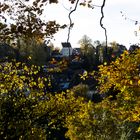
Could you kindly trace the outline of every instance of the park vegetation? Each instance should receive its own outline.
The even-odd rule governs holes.
[[[28,5],[19,0],[16,0],[11,4],[9,0],[4,3],[0,3],[0,7],[1,11],[0,16],[1,20],[0,25],[0,44],[9,44],[13,49],[15,53],[6,54],[6,57],[2,57],[0,63],[0,140],[7,140],[73,140],[136,140],[140,139],[140,49],[134,45],[130,51],[126,50],[125,46],[121,45],[123,51],[116,51],[118,44],[115,42],[111,43],[111,47],[107,49],[107,53],[105,52],[106,46],[98,41],[95,42],[96,48],[94,46],[91,39],[85,35],[79,42],[81,45],[81,58],[84,60],[82,69],[86,70],[82,73],[78,72],[79,79],[74,77],[80,84],[76,84],[64,90],[58,90],[54,91],[58,83],[54,82],[52,75],[65,74],[67,69],[70,67],[70,60],[65,58],[60,60],[51,59],[50,53],[53,49],[53,46],[46,45],[44,41],[46,37],[51,38],[57,31],[66,27],[65,25],[60,25],[54,21],[44,22],[40,17],[43,13],[43,7],[47,2],[47,0],[37,0],[33,2],[31,6]],[[99,98],[90,99],[87,94],[91,90],[96,90],[97,94]],[[8,25],[4,16],[4,13],[8,13],[15,22]],[[44,64],[55,64],[55,68],[49,68],[44,72]],[[91,88],[86,81],[91,78],[94,82]],[[51,0],[48,3],[56,3],[59,1]],[[13,6],[17,7],[17,11],[14,11]],[[71,0],[71,4],[76,2]],[[85,3],[81,3],[80,5],[85,5]]]

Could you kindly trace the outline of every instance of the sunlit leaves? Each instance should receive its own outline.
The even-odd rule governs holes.
[[[47,75],[47,78],[40,76],[40,67],[33,65],[29,67],[25,63],[17,62],[13,61],[12,63],[2,63],[0,66],[0,101],[1,99],[0,106],[1,112],[0,119],[1,123],[0,128],[1,133],[0,136],[2,138],[6,137],[8,139],[12,138],[27,139],[32,139],[36,138],[41,139],[47,139],[44,137],[51,138],[53,135],[55,129],[56,133],[59,129],[65,128],[66,120],[65,120],[67,116],[72,115],[79,110],[79,108],[85,104],[83,98],[75,96],[73,92],[68,91],[65,94],[64,92],[54,95],[49,94],[46,90],[47,87],[51,86],[51,81]]]
[[[117,60],[109,65],[99,65],[99,72],[96,76],[93,72],[94,77],[99,81],[99,91],[105,95],[111,92],[111,95],[103,98],[102,102],[93,105],[92,103],[88,109],[91,111],[87,111],[84,107],[83,111],[82,109],[73,116],[68,116],[68,122],[67,126],[69,129],[66,135],[72,139],[101,139],[107,136],[107,139],[111,139],[114,138],[119,139],[124,136],[126,139],[130,138],[134,138],[137,134],[133,134],[136,129],[139,133],[139,126],[134,124],[139,124],[140,120],[140,110],[139,93],[140,89],[139,82],[140,77],[139,76],[140,52],[139,49],[131,54],[126,51],[122,54],[120,58],[116,59]],[[86,73],[84,78],[90,76],[90,73]],[[112,96],[117,96],[113,101]],[[134,132],[129,132],[130,129]],[[84,74],[80,76],[83,78]],[[128,125],[132,124],[131,127]],[[117,94],[115,93],[117,90]],[[113,123],[113,128],[112,126]]]
[[[86,71],[84,71],[82,75],[80,74],[79,74],[81,79],[86,80],[84,79],[88,78],[88,72]]]
[[[118,90],[117,99],[113,102],[111,102],[110,107],[110,108],[115,115],[116,113],[118,117],[124,121],[128,120],[134,122],[139,122],[140,118],[138,114],[140,114],[139,110],[138,109],[140,104],[139,99],[140,93],[139,95],[140,89],[139,82],[140,76],[139,78],[140,72],[139,74],[140,55],[140,50],[136,50],[135,52],[129,54],[126,50],[123,54],[122,54],[120,58],[116,59],[116,61],[111,63],[109,66],[105,66],[101,65],[99,71],[100,76],[98,80],[99,80],[100,86],[100,90],[102,93],[107,92],[113,87],[114,87],[114,90],[112,90],[112,95],[115,90]]]
[[[38,72],[34,75],[34,71],[39,71],[38,67],[34,66],[29,67],[27,66],[23,63],[17,63],[13,61],[12,63],[2,63],[0,69],[1,73],[0,74],[0,101],[1,99],[0,108],[1,112],[0,116],[0,124],[1,122],[0,128],[0,132],[1,132],[0,136],[3,140],[5,136],[5,138],[8,139],[14,138],[25,139],[35,139],[33,138],[45,139],[45,131],[42,129],[44,128],[36,127],[35,121],[37,117],[33,111],[34,108],[37,108],[38,101],[44,98],[44,94],[42,88],[44,88],[43,78],[39,78],[36,80]]]
[[[94,140],[99,139],[103,139],[105,136],[106,138],[111,140],[113,138],[119,139],[120,136],[115,134],[117,131],[117,134],[119,130],[117,130],[119,127],[116,120],[113,117],[113,116],[109,110],[100,104],[94,104],[91,102],[89,102],[79,109],[81,110],[77,112],[73,115],[75,116],[68,116],[67,119],[67,127],[69,128],[67,133],[65,134],[71,139],[90,139]],[[113,128],[112,126],[113,124]]]
[[[36,114],[40,113],[41,110],[42,114],[44,112],[47,118],[48,119],[43,121],[45,121],[49,120],[48,124],[47,125],[47,130],[50,130],[50,132],[47,132],[47,137],[48,139],[52,139],[56,136],[52,134],[54,134],[59,132],[61,134],[63,133],[64,136],[66,127],[65,125],[66,123],[66,118],[69,116],[73,116],[84,104],[84,100],[82,98],[78,98],[74,96],[74,93],[70,92],[65,93],[63,92],[58,94],[57,94],[54,96],[50,94],[51,95],[48,95],[46,102],[46,104],[42,103],[44,102],[39,102],[38,108],[39,106],[40,110],[40,112],[36,107],[35,113],[36,111]],[[65,130],[65,131],[63,132],[61,132],[61,130]]]
[[[49,87],[50,81],[49,76],[43,77],[39,75],[40,71],[40,67],[33,65],[29,67],[23,63],[18,62],[6,63],[0,65],[0,91],[1,95],[0,96],[1,120],[2,126],[0,126],[1,133],[1,137],[8,137],[6,138],[16,137],[26,139],[35,137],[39,139],[45,139],[46,136],[49,140],[53,137],[55,132],[63,133],[60,131],[64,129],[63,136],[68,129],[66,136],[72,139],[100,139],[107,136],[107,138],[111,140],[113,138],[119,139],[121,137],[123,128],[128,123],[135,122],[139,123],[140,117],[139,87],[139,68],[138,70],[139,62],[139,49],[136,53],[132,54],[126,52],[119,58],[114,62],[109,65],[101,65],[99,72],[100,78],[98,78],[100,85],[100,91],[108,91],[111,87],[113,83],[114,88],[120,90],[117,96],[117,99],[113,101],[110,101],[110,97],[106,98],[101,102],[97,104],[90,101],[84,99],[84,93],[86,93],[87,87],[84,87],[83,91],[79,90],[77,86],[74,91],[68,90],[65,94],[64,92],[60,93],[50,94],[46,91],[45,92],[45,87]],[[88,73],[86,71],[80,76],[86,77],[95,75],[95,72]],[[56,65],[59,67],[67,62],[61,61]],[[5,124],[8,124],[7,127],[8,130],[5,129]],[[77,92],[82,93],[83,95],[76,94]]]

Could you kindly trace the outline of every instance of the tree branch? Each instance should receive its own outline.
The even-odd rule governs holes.
[[[103,9],[105,5],[106,0],[103,0],[103,3],[101,7],[101,13],[102,15],[100,19],[100,26],[104,29],[105,33],[105,37],[106,49],[106,54],[107,52],[107,31],[105,27],[103,25],[102,21],[104,17]]]
[[[74,11],[76,11],[79,1],[80,0],[77,0],[75,6],[76,7],[72,10],[70,12],[68,16],[70,23],[68,30],[68,31],[67,44],[69,41],[70,35],[70,31],[72,26],[72,22],[71,15]]]

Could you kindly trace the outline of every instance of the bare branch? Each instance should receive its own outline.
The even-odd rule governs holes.
[[[74,11],[76,11],[79,1],[80,0],[77,0],[75,6],[76,7],[72,10],[70,12],[68,16],[70,23],[68,30],[68,35],[67,42],[69,42],[70,35],[70,31],[72,26],[72,22],[71,15]]]
[[[103,25],[102,21],[104,17],[103,9],[105,5],[106,0],[103,0],[103,3],[101,7],[101,13],[102,15],[100,19],[100,26],[104,29],[105,33],[105,37],[106,49],[106,54],[107,52],[107,31],[105,27]]]

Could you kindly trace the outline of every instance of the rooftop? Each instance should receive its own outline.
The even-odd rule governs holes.
[[[61,43],[63,48],[71,48],[71,44],[68,42],[63,42]]]

